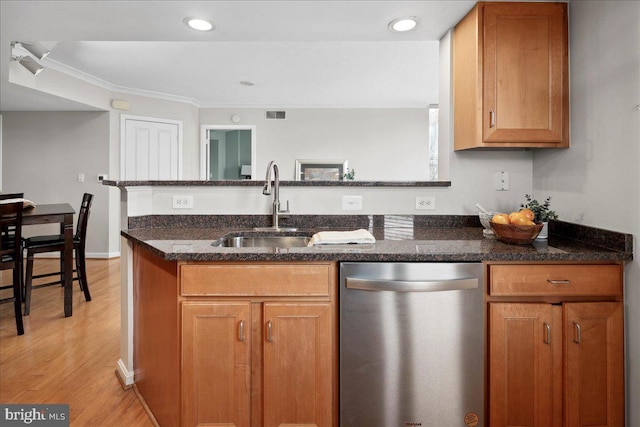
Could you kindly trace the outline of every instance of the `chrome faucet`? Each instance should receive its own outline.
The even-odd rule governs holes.
[[[263,189],[263,195],[271,195],[273,190],[272,217],[272,227],[268,230],[283,231],[295,231],[295,228],[279,228],[279,216],[282,214],[289,214],[289,202],[287,199],[287,206],[285,210],[280,210],[279,189],[279,174],[278,167],[275,161],[271,161],[267,168],[265,182]],[[272,178],[272,170],[273,172],[273,181]]]

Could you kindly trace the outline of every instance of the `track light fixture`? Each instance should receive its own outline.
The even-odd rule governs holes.
[[[46,48],[41,44],[37,42],[30,41],[28,42],[12,42],[12,47],[19,45],[30,53],[30,54],[40,61],[50,54],[51,50]]]
[[[39,74],[45,68],[39,64],[39,63],[29,56],[13,56],[11,59],[18,62],[25,68],[34,75]]]
[[[36,58],[40,60],[44,59],[51,51],[37,42],[24,42],[12,41],[11,46],[12,50],[11,59],[20,63],[25,68],[35,76],[45,69],[35,59],[28,55],[20,53],[28,53]]]

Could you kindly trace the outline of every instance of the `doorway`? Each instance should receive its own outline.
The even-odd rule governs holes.
[[[201,145],[201,179],[207,181],[252,179],[255,175],[255,126],[226,126],[207,125],[202,126]]]

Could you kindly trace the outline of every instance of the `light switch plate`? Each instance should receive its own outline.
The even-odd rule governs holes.
[[[496,173],[495,171],[494,182],[495,180],[494,186],[496,191],[507,191],[509,188],[509,173],[505,171],[497,171]]]

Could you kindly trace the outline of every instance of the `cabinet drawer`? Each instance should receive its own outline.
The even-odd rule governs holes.
[[[622,294],[622,265],[489,265],[489,293],[493,296],[617,296]]]
[[[254,264],[186,265],[181,266],[180,274],[182,295],[191,296],[319,296],[329,296],[330,285],[333,280],[331,276],[335,270],[329,262],[325,264]]]

